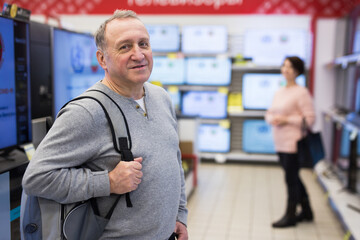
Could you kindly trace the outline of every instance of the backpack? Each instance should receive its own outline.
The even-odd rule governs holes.
[[[21,240],[35,240],[46,239],[59,240],[66,239],[63,232],[64,222],[68,214],[75,208],[79,206],[84,202],[68,204],[63,204],[47,199],[35,196],[29,196],[23,190],[21,199],[20,226]],[[117,152],[121,154],[121,158],[125,161],[133,161],[133,156],[131,151],[132,143],[128,125],[124,114],[119,105],[109,96],[100,90],[91,89],[71,100],[62,107],[63,108],[69,103],[80,99],[89,98],[97,102],[103,109],[107,119],[111,131],[114,147]],[[112,213],[121,195],[119,195],[105,218],[110,219]],[[91,205],[95,213],[99,216],[95,197],[91,201]],[[127,207],[132,207],[129,193],[125,193]],[[116,126],[120,126],[115,129],[113,123],[116,122]],[[76,229],[75,225],[72,229]]]

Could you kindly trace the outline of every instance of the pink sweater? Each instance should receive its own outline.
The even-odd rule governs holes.
[[[315,115],[312,98],[307,88],[297,85],[289,87],[284,87],[280,89],[275,93],[271,107],[267,111],[265,117],[266,121],[273,126],[274,145],[277,152],[292,153],[297,153],[297,142],[302,136],[301,125],[302,127],[302,118],[305,117],[308,126],[312,126],[315,121]],[[274,116],[282,116],[286,118],[287,124],[276,126],[274,124]]]

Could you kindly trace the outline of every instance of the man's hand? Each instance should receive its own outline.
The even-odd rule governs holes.
[[[142,159],[143,158],[139,157],[130,162],[120,161],[118,165],[109,173],[110,187],[110,193],[122,194],[133,191],[137,188],[141,181],[143,174],[141,170],[142,168]]]
[[[179,240],[188,240],[188,234],[186,226],[182,223],[180,222],[176,222],[175,230],[174,232],[178,235],[177,238]]]

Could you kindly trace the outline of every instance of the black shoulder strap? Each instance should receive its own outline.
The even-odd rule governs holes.
[[[131,137],[127,121],[124,113],[120,107],[109,95],[102,91],[94,89],[90,89],[79,96],[71,100],[65,104],[62,108],[63,108],[69,103],[78,100],[87,98],[92,99],[98,103],[102,108],[108,121],[112,136],[114,148],[118,153],[120,153],[123,161],[133,161],[133,156],[131,151],[132,145]],[[126,199],[127,207],[132,207],[129,193],[125,194]],[[118,198],[108,215],[112,213],[119,198]],[[116,127],[114,127],[114,123],[116,123]]]

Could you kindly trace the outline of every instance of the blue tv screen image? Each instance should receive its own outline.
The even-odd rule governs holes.
[[[340,152],[340,156],[344,158],[345,158],[349,157],[350,149],[350,131],[345,128],[344,128],[342,132],[341,139]],[[357,155],[360,156],[360,139],[358,139],[357,142]]]
[[[181,113],[185,116],[205,118],[216,118],[220,119],[222,118],[226,118],[227,114],[227,95],[221,92],[215,91],[189,91],[184,93],[182,97],[182,102],[181,106],[182,110]]]
[[[253,63],[260,66],[281,66],[286,56],[297,56],[304,60],[305,64],[308,65],[310,61],[310,53],[311,47],[310,34],[307,30],[301,29],[253,29],[251,30],[247,30],[244,35],[244,57],[252,58]]]
[[[181,49],[183,53],[196,54],[213,54],[226,53],[228,49],[228,38],[227,27],[220,25],[186,25],[182,27],[182,34]]]
[[[198,129],[197,140],[198,148],[200,152],[222,152],[220,153],[229,152],[230,150],[230,137],[231,133],[229,128],[225,128],[218,124],[200,124]]]
[[[269,108],[272,102],[275,92],[281,87],[285,86],[286,82],[282,74],[274,73],[247,73],[243,75],[242,82],[242,101],[244,109],[259,110],[265,110]],[[306,86],[306,79],[304,75],[300,75],[296,80],[297,84],[301,86]]]
[[[230,58],[223,58],[201,57],[191,57],[186,59],[186,84],[193,85],[216,85],[221,86],[221,85],[225,86],[230,84],[231,80],[231,68],[232,66]]]
[[[160,56],[155,56],[157,57],[153,57],[153,69],[149,79],[150,82],[154,81],[158,81],[162,83],[164,85],[181,85],[185,83],[185,62],[184,58],[171,58]]]
[[[146,25],[146,27],[149,33],[150,37],[150,44],[153,52],[175,52],[179,51],[180,47],[180,33],[179,26],[175,25]]]
[[[97,49],[92,35],[83,33],[78,33],[54,28],[53,31],[53,97],[54,105],[54,117],[64,104],[75,97],[79,95],[94,84],[99,81],[104,77],[104,71],[99,64],[96,57],[96,53]]]
[[[176,111],[180,110],[180,104],[181,94],[179,90],[177,89],[175,90],[171,89],[167,89],[167,91],[170,96],[173,106]]]
[[[32,138],[31,133],[31,113],[30,90],[30,76],[29,53],[29,27],[28,23],[18,21],[0,17],[0,135],[0,149],[11,148],[26,143],[31,142]]]
[[[270,154],[274,154],[275,150],[271,125],[265,122],[265,120],[259,119],[248,119],[243,122],[242,150],[249,153]]]

